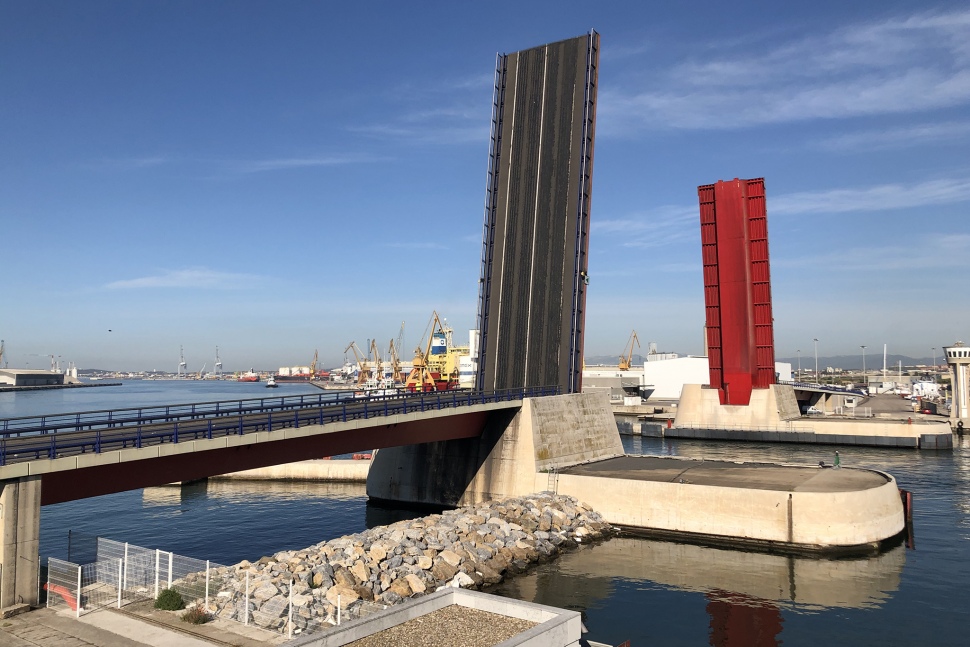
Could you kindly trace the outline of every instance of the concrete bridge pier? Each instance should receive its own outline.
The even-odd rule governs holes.
[[[41,497],[41,477],[38,475],[0,481],[0,523],[2,527],[2,543],[0,547],[0,610],[19,604],[37,605],[39,601],[38,594]]]
[[[370,498],[383,501],[416,504],[455,506],[508,496],[520,496],[544,490],[555,490],[555,470],[571,465],[623,455],[623,449],[607,393],[601,392],[524,399],[519,410],[491,411],[481,437],[417,444],[381,449],[374,457],[367,479],[367,493]]]

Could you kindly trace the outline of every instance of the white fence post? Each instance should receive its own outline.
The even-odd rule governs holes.
[[[123,589],[127,589],[127,575],[129,555],[129,545],[126,541],[124,548],[124,563],[123,580],[120,584]]]
[[[210,562],[208,559],[206,562],[206,576],[205,599],[204,607],[206,613],[209,613],[208,601],[209,597],[210,577]]]
[[[122,588],[120,584],[123,574],[123,564],[127,564],[119,557],[119,571],[118,573],[119,583],[117,601],[117,608],[121,609],[122,593]]]
[[[80,614],[81,606],[81,599],[82,577],[82,569],[81,565],[78,565],[77,587],[76,606],[76,618],[79,618]]]
[[[289,602],[288,625],[288,638],[292,639],[293,631],[293,579],[291,578],[289,586]]]
[[[246,577],[246,583],[244,605],[244,625],[248,625],[249,619],[249,612],[248,605],[250,590],[249,572],[247,570]]]
[[[172,589],[173,565],[173,553],[169,551],[168,568],[168,584],[167,588]]]
[[[160,551],[156,548],[155,573],[155,585],[154,596],[157,600],[159,593],[159,581],[160,559]]]

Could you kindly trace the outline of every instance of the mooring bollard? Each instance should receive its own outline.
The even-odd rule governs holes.
[[[835,452],[834,467],[837,467],[836,468],[840,467],[840,456],[838,451]]]

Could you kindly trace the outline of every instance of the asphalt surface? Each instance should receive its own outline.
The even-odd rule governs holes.
[[[812,466],[804,466],[683,459],[674,457],[624,456],[564,469],[560,473],[630,480],[676,483],[788,492],[847,492],[876,488],[888,482],[886,477],[874,471],[851,468],[847,469]]]
[[[188,625],[169,614],[164,618],[156,617],[167,613],[135,609],[137,613],[154,617],[142,619],[131,613],[123,613],[108,609],[99,610],[76,618],[73,613],[41,608],[0,621],[0,647],[266,647],[283,642],[283,637],[225,621],[219,620],[200,626]]]

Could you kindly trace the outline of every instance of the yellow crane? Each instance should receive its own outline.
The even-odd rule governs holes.
[[[348,351],[352,351],[355,357],[359,370],[357,382],[358,386],[364,384],[371,376],[371,371],[366,356],[355,343],[353,340],[344,351],[345,355]]]
[[[394,339],[390,339],[388,354],[390,359],[392,370],[392,381],[395,387],[404,384],[405,379],[402,372],[402,367],[395,343]]]
[[[634,343],[638,349],[640,346],[638,338],[635,330],[633,330],[625,354],[620,356],[618,366],[619,370],[625,371],[630,369],[632,359]]]
[[[315,349],[314,357],[311,363],[309,380],[313,381],[316,377],[316,367],[318,360],[318,350]]]
[[[383,363],[379,353],[379,350],[377,344],[376,339],[372,339],[370,347],[370,353],[374,363],[375,368],[373,372],[374,378],[379,381],[383,381],[384,375]]]
[[[436,311],[434,311],[429,326],[431,331],[428,337],[426,348],[416,347],[411,371],[405,384],[408,391],[437,391],[435,380],[428,366],[428,359],[430,355],[433,340],[436,332],[444,332],[442,323]]]

